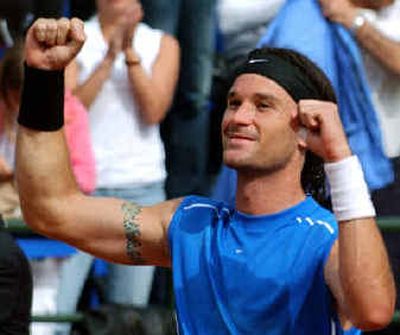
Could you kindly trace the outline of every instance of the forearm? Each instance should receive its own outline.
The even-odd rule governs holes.
[[[17,162],[16,175],[21,202],[25,220],[33,228],[47,235],[51,234],[49,231],[61,224],[62,213],[68,206],[68,197],[77,195],[79,192],[71,171],[68,153],[64,138],[63,130],[54,131],[50,132],[38,131],[19,126],[17,141],[17,150],[16,154]]]
[[[159,124],[165,116],[166,113],[171,101],[162,91],[161,87],[147,74],[141,64],[127,65],[128,76],[131,86],[133,96],[138,107],[141,118],[146,124]],[[131,49],[127,54],[134,53]]]
[[[112,57],[106,56],[100,64],[97,67],[87,80],[82,84],[76,87],[73,91],[74,95],[76,95],[88,110],[96,98],[102,87],[105,82],[109,77],[112,67],[114,61]]]
[[[400,76],[400,43],[392,40],[386,37],[381,33],[370,23],[366,22],[356,33],[356,37],[361,46],[365,49],[380,63],[390,71]]]
[[[370,54],[380,63],[390,71],[396,74],[400,75],[400,43],[385,36],[370,22],[368,18],[365,18],[364,22],[354,33],[357,40],[361,47],[365,49]],[[351,6],[348,10],[344,11],[331,20],[335,21],[343,25],[348,29],[353,30],[354,21],[359,13],[360,8]]]
[[[140,65],[135,65],[128,68],[129,77],[133,96],[137,104],[142,121],[147,124],[159,124],[165,116],[168,107],[166,103],[164,102],[157,89],[154,85],[151,80]]]
[[[339,223],[338,258],[339,285],[343,292],[343,299],[339,298],[342,294],[335,294],[342,304],[341,309],[347,311],[349,319],[359,328],[366,330],[382,328],[391,321],[394,309],[395,295],[394,283],[385,247],[375,220],[375,211],[369,195],[367,186],[365,182],[361,165],[355,156],[351,156],[332,163],[325,164],[325,170],[328,176],[331,191],[333,210]]]
[[[389,264],[387,254],[379,231],[373,218],[361,219],[341,222],[339,230],[339,273],[347,305],[347,309],[351,314],[351,320],[357,325],[362,326],[363,329],[372,329],[379,328],[380,325],[390,322],[386,317],[393,314],[395,299],[395,288],[393,278]],[[364,323],[365,315],[369,315],[370,322]]]

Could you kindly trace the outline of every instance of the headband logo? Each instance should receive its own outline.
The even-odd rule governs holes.
[[[252,59],[248,61],[249,64],[262,63],[268,63],[271,61],[267,59]]]

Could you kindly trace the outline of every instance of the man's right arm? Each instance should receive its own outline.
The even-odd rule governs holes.
[[[50,131],[31,127],[28,119],[24,118],[23,113],[35,112],[35,106],[30,107],[27,101],[22,101],[21,105],[29,110],[21,111],[17,142],[17,159],[16,174],[24,219],[33,229],[47,236],[64,241],[85,251],[114,262],[140,264],[169,265],[169,252],[167,234],[168,224],[181,200],[173,200],[150,207],[141,207],[118,199],[89,197],[84,195],[79,191],[72,174],[66,145],[62,128]],[[61,72],[82,46],[84,40],[83,27],[78,19],[72,19],[69,23],[67,32],[58,30],[66,29],[65,21],[62,25],[43,20],[35,23],[28,32],[26,42],[26,55],[27,71],[41,69],[45,73],[56,70]],[[47,96],[26,76],[24,90]],[[45,110],[39,118],[56,113],[63,113],[56,110]],[[55,104],[45,103],[41,108],[49,108]],[[24,100],[30,94],[23,94]]]

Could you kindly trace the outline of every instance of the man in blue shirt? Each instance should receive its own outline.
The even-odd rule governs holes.
[[[89,197],[80,193],[72,176],[64,141],[62,112],[63,70],[79,50],[84,41],[83,23],[78,20],[41,20],[32,26],[27,34],[25,81],[20,113],[17,152],[17,175],[22,207],[27,224],[42,234],[65,241],[83,250],[112,261],[129,264],[150,264],[173,267],[177,312],[180,334],[333,334],[336,330],[335,323],[341,325],[337,333],[356,328],[367,330],[382,328],[391,321],[394,307],[395,288],[385,249],[375,221],[375,213],[358,159],[352,155],[343,130],[331,86],[320,70],[303,56],[285,49],[256,49],[234,74],[222,125],[225,164],[239,171],[235,208],[204,198],[194,196],[172,200],[145,208],[118,199]],[[334,215],[316,202],[324,200],[324,170],[328,177]]]

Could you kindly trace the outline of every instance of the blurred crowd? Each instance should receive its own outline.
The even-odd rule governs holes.
[[[76,181],[83,193],[121,198],[145,205],[190,194],[206,195],[234,203],[235,175],[220,162],[222,149],[219,127],[224,109],[231,71],[244,60],[250,50],[263,45],[291,48],[305,54],[320,66],[334,83],[344,125],[352,148],[360,157],[379,216],[400,216],[400,138],[397,131],[400,127],[400,0],[104,0],[90,1],[68,0],[1,0],[0,8],[0,212],[4,219],[21,216],[13,173],[15,161],[16,121],[23,82],[23,34],[35,19],[41,17],[78,17],[85,21],[86,44],[65,73],[65,134]],[[29,256],[29,244],[24,244],[33,276],[32,314],[73,313],[79,308],[87,288],[88,278],[95,275],[96,260],[81,252],[72,252]],[[165,269],[144,266],[136,267],[99,263],[105,270],[101,271],[100,303],[114,303],[145,307],[151,304],[171,306],[170,272]],[[400,268],[400,247],[398,233],[384,234],[396,277]],[[32,334],[70,334],[71,325],[32,323]],[[7,326],[7,320],[0,319],[0,330]]]

